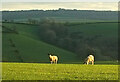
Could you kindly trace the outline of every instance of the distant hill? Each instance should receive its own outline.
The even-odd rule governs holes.
[[[84,22],[82,21],[87,22],[88,20],[88,22],[92,21],[90,22],[94,21],[92,22],[97,21],[117,21],[118,16],[118,12],[116,11],[103,11],[87,10],[68,10],[59,8],[58,10],[29,10],[13,11],[2,11],[3,22],[4,21],[19,21],[24,22],[29,20],[27,19],[32,19],[41,20],[45,18],[51,18],[57,21],[66,22],[66,21],[71,22]]]

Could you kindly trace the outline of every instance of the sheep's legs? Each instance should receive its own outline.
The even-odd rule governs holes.
[[[50,61],[52,65],[53,63],[57,64],[57,61]]]
[[[87,66],[89,64],[88,60],[87,62]]]
[[[94,61],[92,61],[92,65],[94,65]]]
[[[56,63],[57,65],[57,60]]]
[[[52,65],[52,60],[51,63]]]

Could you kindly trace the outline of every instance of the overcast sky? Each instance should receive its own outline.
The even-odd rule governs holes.
[[[2,10],[11,10],[9,11],[18,10],[27,10],[36,9],[41,10],[39,9],[48,10],[62,8],[68,9],[72,9],[85,10],[108,10],[117,11],[118,9],[118,3],[116,2],[78,2],[80,3],[75,2],[71,3],[73,2],[70,3],[66,2],[61,2],[57,3],[59,2],[53,2],[55,3],[51,2],[47,3],[48,2],[24,2],[22,3],[18,2],[20,3],[16,2],[18,3],[14,2],[6,2],[2,3]]]

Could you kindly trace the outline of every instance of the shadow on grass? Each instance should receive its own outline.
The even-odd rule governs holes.
[[[93,64],[97,65],[101,65],[99,64],[106,65],[118,65],[120,64],[116,61],[97,61]],[[35,63],[46,64],[50,64],[50,62],[20,62],[14,61],[12,62],[12,61],[8,63]],[[58,64],[83,64],[84,66],[83,62],[58,62]],[[8,61],[3,61],[3,63],[6,62]]]

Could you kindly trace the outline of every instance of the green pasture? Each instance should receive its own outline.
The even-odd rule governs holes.
[[[3,67],[2,74],[2,79],[5,80],[118,80],[118,65],[99,65],[101,64],[91,65],[75,64],[53,64],[37,63],[2,63],[2,69]]]

